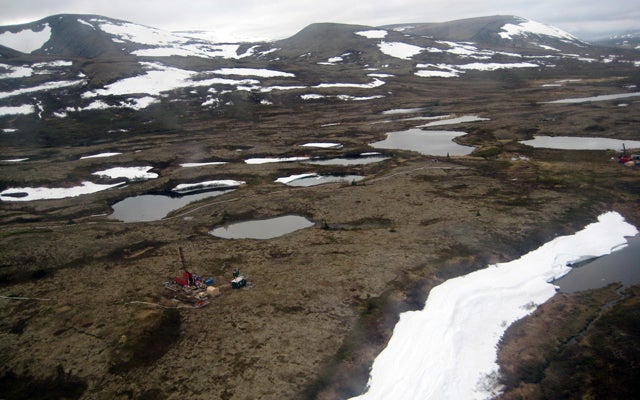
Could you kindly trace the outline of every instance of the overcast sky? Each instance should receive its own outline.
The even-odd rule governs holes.
[[[244,37],[267,39],[281,39],[292,35],[309,24],[316,22],[330,22],[349,23],[375,26],[394,23],[439,22],[471,17],[493,15],[514,15],[530,19],[560,28],[583,39],[593,39],[628,30],[640,30],[640,5],[638,0],[421,0],[326,0],[319,1],[283,0],[56,0],[0,0],[0,26],[34,21],[51,15],[65,13],[97,14],[167,30],[200,29],[218,31],[223,35],[234,34]]]

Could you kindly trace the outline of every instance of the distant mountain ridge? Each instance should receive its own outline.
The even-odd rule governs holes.
[[[640,50],[640,30],[623,33],[606,38],[595,41],[595,43],[601,45]]]
[[[463,79],[501,71],[526,70],[528,74],[543,74],[548,71],[572,73],[578,69],[610,68],[616,65],[640,65],[640,54],[632,48],[616,49],[591,45],[557,28],[515,16],[493,16],[445,22],[389,25],[377,27],[334,23],[313,23],[289,38],[272,42],[217,43],[200,32],[171,32],[103,16],[62,14],[21,25],[0,27],[0,120],[10,129],[29,119],[71,118],[85,112],[117,113],[121,110],[158,110],[175,106],[177,101],[199,110],[242,109],[248,104],[289,106],[311,101],[367,101],[386,97],[390,92],[389,87],[397,84],[410,86],[420,79]]]
[[[467,41],[484,45],[527,48],[545,47],[562,48],[581,46],[587,44],[572,35],[557,28],[515,16],[503,15],[456,20],[448,22],[436,23],[400,24],[382,26],[382,28],[397,30],[405,33],[428,36],[436,39],[456,41]]]

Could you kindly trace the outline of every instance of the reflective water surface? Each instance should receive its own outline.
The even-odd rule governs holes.
[[[458,144],[453,141],[455,137],[466,135],[466,132],[458,131],[450,131],[436,130],[430,131],[419,129],[410,129],[405,131],[392,132],[388,132],[385,140],[380,141],[370,144],[372,147],[382,149],[395,149],[416,151],[422,154],[437,156],[444,156],[448,155],[457,156],[470,154],[474,149],[474,147],[464,146]]]
[[[295,231],[313,226],[315,223],[301,216],[293,215],[287,215],[273,218],[240,222],[231,224],[227,226],[218,227],[208,232],[214,236],[227,239],[269,239],[284,235]]]
[[[195,201],[210,197],[218,196],[233,190],[219,190],[199,193],[177,197],[173,197],[168,195],[158,195],[152,194],[129,197],[113,205],[112,207],[114,211],[108,218],[118,220],[125,222],[135,222],[154,221],[159,220],[165,217],[171,212],[181,208]]]
[[[519,142],[533,147],[542,148],[572,150],[621,150],[625,146],[628,148],[635,148],[640,147],[640,141],[632,140],[623,140],[598,137],[579,137],[557,136],[535,136],[534,139],[522,141]]]
[[[640,234],[628,239],[628,246],[605,256],[598,258],[579,267],[573,268],[571,272],[554,282],[560,287],[560,291],[570,293],[584,290],[600,288],[615,282],[621,282],[624,286],[640,283]]]

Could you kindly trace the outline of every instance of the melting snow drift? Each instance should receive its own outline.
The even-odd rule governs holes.
[[[56,188],[38,187],[32,187],[10,188],[0,192],[0,200],[5,201],[29,201],[38,200],[57,199],[79,196],[85,194],[89,194],[108,189],[121,185],[123,183],[109,184],[96,184],[89,181],[84,181],[81,185],[72,187],[60,187]]]
[[[447,281],[431,290],[423,310],[402,313],[387,346],[375,360],[370,375],[367,392],[356,399],[490,399],[501,391],[496,380],[499,370],[496,351],[499,340],[509,325],[532,312],[534,308],[554,295],[555,288],[551,281],[567,273],[570,269],[566,264],[586,256],[602,256],[626,245],[625,237],[636,235],[639,231],[615,211],[600,215],[598,220],[573,235],[558,237],[514,261],[489,266],[484,269]]]

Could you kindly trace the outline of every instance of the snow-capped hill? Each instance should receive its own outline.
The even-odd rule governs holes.
[[[0,27],[0,45],[22,53],[38,55],[51,55],[69,57],[97,57],[103,55],[114,55],[123,53],[120,47],[107,35],[90,24],[81,22],[98,16],[68,15],[64,14],[48,17],[41,20],[25,24]]]
[[[516,16],[499,15],[458,20],[440,23],[426,23],[395,25],[384,26],[387,28],[407,34],[421,35],[443,40],[463,42],[472,42],[483,46],[507,48],[514,48],[536,50],[565,50],[588,45],[572,35],[557,28]]]
[[[0,46],[27,54],[93,58],[97,57],[130,55],[148,57],[185,56],[208,58],[218,57],[239,58],[253,53],[245,51],[239,54],[240,44],[219,44],[205,38],[189,37],[138,24],[96,15],[63,14],[49,17],[28,24],[0,27]]]

